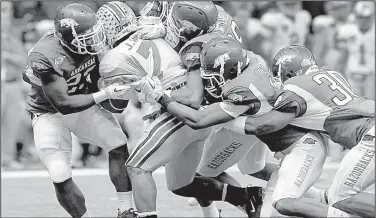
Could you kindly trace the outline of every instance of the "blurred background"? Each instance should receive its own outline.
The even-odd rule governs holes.
[[[314,53],[320,66],[326,66],[339,70],[349,80],[357,94],[374,99],[375,49],[375,27],[374,9],[355,2],[343,1],[302,1],[281,2],[269,1],[248,2],[226,1],[218,1],[214,3],[222,6],[237,22],[241,32],[244,46],[249,50],[261,55],[270,63],[275,53],[281,48],[290,44],[300,44],[308,46]],[[28,50],[34,45],[43,34],[53,26],[53,21],[56,11],[61,7],[71,2],[67,1],[51,2],[33,1],[13,2],[1,1],[1,154],[1,162],[2,170],[11,170],[34,169],[42,167],[34,149],[33,138],[30,118],[24,110],[25,99],[29,89],[28,85],[22,82],[21,74],[25,65]],[[73,167],[100,167],[107,164],[107,155],[102,153],[101,149],[95,146],[82,143],[75,137],[73,148],[74,158]],[[341,146],[331,143],[328,161],[339,162],[345,153]],[[119,116],[120,123],[124,126],[133,118],[126,112]],[[80,1],[96,11],[104,2]]]

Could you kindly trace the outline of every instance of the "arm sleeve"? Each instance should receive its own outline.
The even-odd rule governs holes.
[[[307,110],[307,103],[302,97],[291,91],[288,91],[284,90],[278,97],[275,103],[274,108],[275,110],[288,113],[295,113],[295,117],[299,117],[305,114]]]
[[[224,92],[223,97],[224,101],[220,103],[221,108],[227,113],[232,116],[235,117],[239,116],[243,114],[248,115],[252,115],[256,113],[260,110],[261,106],[261,102],[252,91],[248,88],[241,86],[236,86],[231,89],[225,93]]]

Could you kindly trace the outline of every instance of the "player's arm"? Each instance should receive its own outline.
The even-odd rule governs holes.
[[[126,87],[119,86],[119,92],[114,92],[115,88],[113,87],[91,94],[87,94],[71,95],[68,94],[68,85],[66,81],[63,76],[56,72],[47,59],[45,59],[42,55],[33,53],[28,57],[31,61],[31,67],[34,72],[38,75],[41,81],[42,89],[44,93],[52,105],[61,113],[65,115],[82,111],[88,109],[94,105],[110,98],[114,98],[119,95],[124,93],[124,88]]]
[[[186,88],[172,91],[170,95],[171,95],[172,100],[193,108],[198,109],[200,106],[203,100],[204,92],[204,85],[199,70],[189,71],[187,78],[187,84]]]
[[[162,104],[162,106],[166,106],[168,112],[169,112],[178,118],[184,123],[193,129],[200,129],[212,126],[219,124],[224,123],[235,118],[223,111],[219,103],[215,103],[210,105],[203,109],[195,110],[191,108],[174,101],[166,105]]]
[[[239,129],[239,133],[243,134],[252,135],[262,135],[277,131],[283,128],[289,124],[293,120],[297,117],[301,116],[306,112],[307,108],[305,100],[301,97],[295,93],[291,91],[285,91],[280,94],[277,100],[273,110],[258,117],[246,116],[248,117],[240,117],[226,125],[236,126],[237,128],[232,129]],[[244,126],[244,128],[240,127]]]
[[[53,106],[61,113],[65,115],[66,114],[74,113],[82,111],[87,109],[91,107],[97,103],[94,100],[93,95],[78,95],[68,96],[68,86],[66,80],[61,76],[51,70],[50,72],[40,72],[39,74],[42,84],[42,88],[44,93]]]

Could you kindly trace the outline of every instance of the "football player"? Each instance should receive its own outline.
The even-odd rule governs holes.
[[[361,96],[365,96],[370,99],[375,99],[375,90],[374,86],[375,70],[375,15],[374,10],[375,6],[374,2],[360,1],[355,4],[354,11],[356,24],[344,26],[340,29],[338,34],[345,40],[342,51],[344,56],[342,64],[346,67],[346,77],[352,86],[355,92]]]
[[[243,53],[236,42],[226,42],[231,38],[223,38],[219,37],[212,40],[205,45],[201,55],[201,62],[206,71],[202,73],[207,83],[206,88],[210,93],[217,96],[221,94],[225,100],[218,105],[225,111],[212,109],[214,105],[219,103],[215,103],[200,111],[196,111],[182,105],[167,106],[167,110],[170,111],[193,128],[201,128],[201,126],[210,125],[223,122],[221,119],[228,119],[225,112],[231,105],[233,109],[237,107],[239,111],[243,110],[249,113],[266,110],[265,104],[266,98],[262,98],[259,89],[268,85],[271,86],[271,79],[266,74],[266,81],[263,82],[262,77],[265,76],[262,71],[255,71],[253,76],[247,68],[239,74],[237,66],[231,63],[239,64],[243,58]],[[275,191],[272,197],[273,202],[286,198],[299,198],[315,183],[321,174],[322,167],[326,157],[326,149],[324,140],[320,134],[292,126],[289,126],[277,132],[259,137],[263,142],[267,144],[272,151],[281,153],[285,156],[281,166],[280,170],[275,172],[275,176],[269,181],[267,190],[275,185]],[[204,162],[207,167],[212,169],[222,167],[224,160],[216,157],[215,161],[208,162]],[[221,52],[217,52],[218,48],[222,49],[222,53],[227,54],[223,66],[219,60],[216,64],[220,70],[215,69],[213,62],[214,57],[221,57]],[[238,134],[237,136],[245,135],[244,130],[239,131],[236,120],[235,124],[231,123],[225,124],[225,128],[235,130]],[[264,204],[261,214],[262,217],[270,217],[271,207]],[[229,155],[235,151],[227,152],[227,159],[235,159]],[[205,175],[213,172],[205,172],[202,168],[199,172]],[[210,150],[211,155],[215,154],[214,145]],[[250,85],[246,85],[250,81],[260,81]],[[157,90],[152,91],[152,93],[161,96],[162,92],[156,94]],[[219,146],[223,144],[219,140],[215,145]],[[230,74],[234,72],[233,79],[229,79]],[[244,122],[246,117],[242,117],[240,122]],[[205,111],[212,106],[210,113]],[[271,96],[269,98],[270,103],[274,101]],[[247,91],[247,86],[254,92]],[[256,62],[251,62],[249,66],[250,67]],[[230,94],[235,100],[229,99]],[[227,138],[231,134],[224,134]],[[223,137],[221,141],[227,141]],[[243,155],[247,151],[243,149]],[[237,141],[233,137],[231,140]],[[226,153],[226,149],[222,153]],[[259,96],[257,99],[255,95]]]
[[[54,22],[54,29],[44,35],[29,52],[27,63],[23,76],[24,81],[32,85],[27,100],[26,110],[30,113],[34,134],[35,143],[39,157],[47,169],[54,186],[57,198],[62,207],[73,217],[89,217],[83,194],[72,179],[71,162],[72,148],[71,133],[92,144],[100,146],[109,152],[109,173],[116,190],[120,194],[129,190],[130,186],[126,172],[125,163],[128,156],[126,146],[127,140],[114,116],[105,110],[98,104],[109,99],[115,99],[126,96],[131,86],[119,85],[112,85],[100,91],[97,88],[99,62],[97,55],[102,51],[102,47],[105,40],[102,24],[98,22],[93,11],[85,5],[73,3],[65,6],[58,10]]]
[[[312,217],[312,215],[320,217],[325,216],[350,216],[346,213],[358,215],[364,217],[371,217],[374,213],[374,202],[369,200],[371,194],[361,192],[374,183],[375,138],[374,115],[375,108],[373,100],[369,100],[354,93],[350,85],[338,71],[318,68],[310,51],[302,46],[289,46],[279,51],[273,61],[273,72],[284,84],[284,89],[277,100],[273,111],[257,118],[247,117],[246,121],[242,124],[247,134],[264,134],[278,130],[289,124],[308,129],[322,131],[329,135],[333,141],[342,145],[350,150],[343,159],[332,184],[328,191],[327,198],[329,206],[317,203],[314,206],[321,209],[314,210],[310,209],[312,201],[286,199],[276,202],[275,207],[280,213],[287,215]]]
[[[252,210],[250,198],[256,195],[261,196],[262,187],[243,188],[228,186],[227,193],[222,191],[225,184],[209,178],[195,178],[196,169],[201,157],[204,142],[210,129],[197,131],[193,130],[157,105],[151,105],[147,114],[144,118],[145,122],[144,134],[133,151],[127,163],[128,170],[131,180],[135,203],[140,217],[157,217],[156,208],[156,196],[157,192],[152,172],[165,164],[168,189],[177,194],[186,193],[193,197],[198,197],[209,200],[224,200],[236,206],[244,207],[248,211]],[[121,10],[113,11],[104,6],[97,11],[98,18],[104,23],[107,41],[112,48],[103,58],[100,65],[100,73],[103,78],[105,86],[113,84],[129,84],[146,75],[159,77],[169,96],[178,99],[184,96],[184,89],[199,90],[204,88],[195,86],[191,89],[190,85],[200,84],[191,81],[182,65],[179,56],[164,39],[144,40],[132,36],[137,30],[132,26],[137,26],[136,16],[129,10]],[[191,190],[192,185],[201,187],[199,189]],[[169,58],[163,59],[162,54]]]
[[[312,18],[308,11],[302,10],[302,2],[298,1],[276,1],[278,11],[271,11],[264,14],[261,18],[261,22],[264,26],[270,30],[269,35],[265,41],[269,45],[265,45],[268,50],[267,52],[270,58],[267,59],[271,60],[278,51],[282,48],[288,45],[293,44],[306,45],[307,39],[309,32],[309,28]]]

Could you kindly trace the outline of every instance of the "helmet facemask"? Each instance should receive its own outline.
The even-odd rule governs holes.
[[[102,52],[105,44],[106,38],[105,33],[104,35],[103,27],[102,23],[98,21],[97,24],[83,34],[77,35],[73,26],[72,31],[74,38],[71,43],[77,50],[78,54],[87,54],[96,55]]]
[[[147,17],[155,17],[159,18],[160,21],[165,24],[167,22],[167,18],[169,11],[170,3],[167,1],[151,1],[153,2],[149,2],[141,9],[140,14],[140,16],[136,18],[142,21],[143,19],[147,19]],[[154,15],[153,12],[153,8],[155,5],[156,2],[158,5],[157,13],[154,12]]]
[[[75,27],[78,25],[74,20],[68,19],[66,20],[66,24],[70,26],[73,38],[70,43],[65,41],[62,37],[61,34],[55,31],[55,34],[59,39],[62,44],[72,52],[75,53],[84,55],[85,54],[96,55],[102,52],[104,48],[106,39],[103,29],[102,23],[99,20],[96,25],[81,34],[77,34]]]

